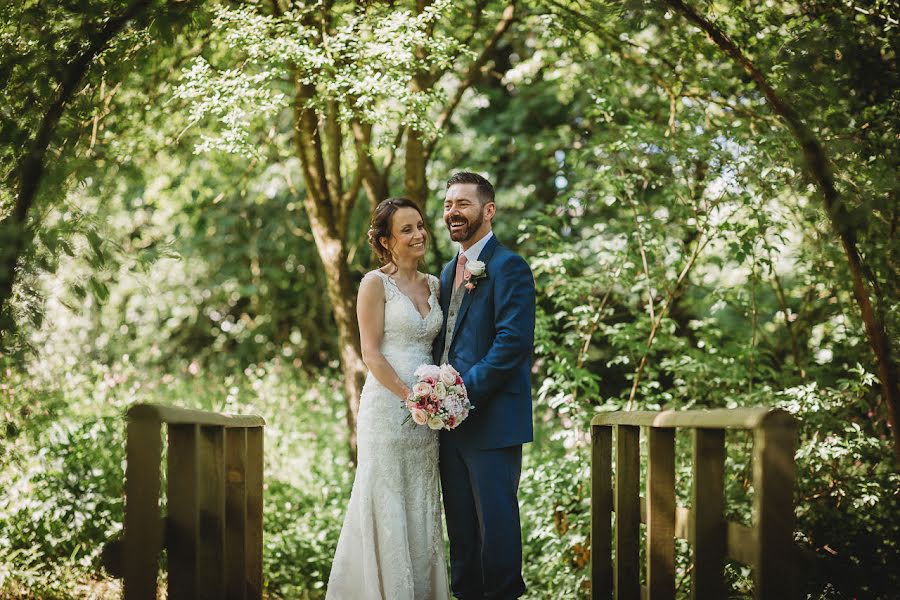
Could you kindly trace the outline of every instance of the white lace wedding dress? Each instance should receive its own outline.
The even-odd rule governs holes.
[[[327,588],[326,600],[450,600],[442,531],[438,460],[438,434],[424,426],[415,425],[411,419],[401,425],[408,414],[400,399],[377,381],[370,372],[363,387],[358,418],[358,466],[346,516],[340,536]],[[377,270],[366,277],[381,277],[385,291],[384,330],[381,351],[398,375],[411,386],[415,380],[414,372],[421,364],[432,364],[432,342],[443,323],[438,299],[439,283],[436,277],[428,275],[430,294],[428,315],[423,318],[409,297],[403,294],[390,277]]]

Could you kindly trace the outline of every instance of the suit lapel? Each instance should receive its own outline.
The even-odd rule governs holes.
[[[481,280],[473,291],[463,290],[464,296],[457,316],[451,341],[451,348],[455,338],[461,327],[461,325],[470,305],[477,296],[481,287],[481,283],[490,276],[490,272],[487,266],[495,250],[499,243],[496,238],[496,236],[492,236],[480,253],[478,260],[486,265],[486,277]]]

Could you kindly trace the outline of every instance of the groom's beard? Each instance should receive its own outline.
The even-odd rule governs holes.
[[[463,217],[466,221],[466,226],[457,232],[453,232],[450,226],[450,222],[446,222],[450,236],[452,241],[457,242],[465,242],[472,238],[480,229],[484,221],[484,209],[481,211],[474,221],[470,221],[464,217]]]

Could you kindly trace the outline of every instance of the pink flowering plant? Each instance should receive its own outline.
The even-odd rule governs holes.
[[[426,425],[433,430],[445,429],[450,430],[458,426],[468,415],[473,406],[469,401],[466,389],[459,373],[449,363],[439,366],[433,365],[422,365],[415,372],[417,380],[404,403],[410,413],[410,417],[417,425]]]

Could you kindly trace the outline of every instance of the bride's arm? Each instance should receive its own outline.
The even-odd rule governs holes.
[[[357,302],[357,315],[359,324],[362,358],[368,369],[382,385],[404,400],[411,390],[390,365],[381,352],[381,345],[384,328],[384,307],[385,299],[383,282],[376,276],[367,276],[361,281]]]

